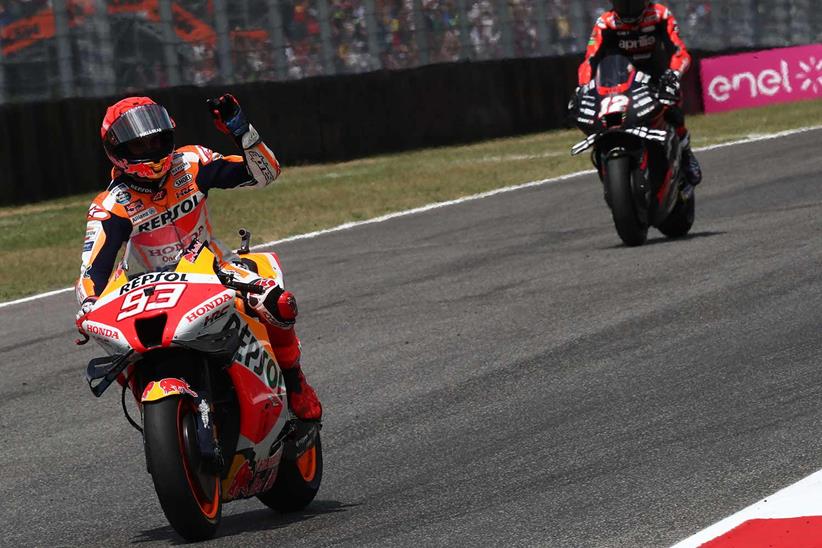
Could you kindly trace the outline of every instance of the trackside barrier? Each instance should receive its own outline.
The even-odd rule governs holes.
[[[701,66],[701,72],[704,106],[707,113],[719,112],[818,98],[822,97],[822,43],[806,46],[794,47],[703,59]]]
[[[218,87],[187,86],[151,91],[136,91],[132,94],[147,94],[167,107],[177,124],[177,146],[199,143],[225,153],[236,153],[234,144],[214,128],[204,100],[229,90],[237,96],[262,136],[285,165],[347,160],[376,154],[464,143],[566,127],[566,104],[576,84],[580,55],[430,65],[413,69]],[[106,107],[119,98],[82,98],[0,105],[0,205],[27,203],[105,188],[111,169],[101,147],[99,129]],[[684,89],[687,112],[701,111],[701,94],[697,76],[699,54],[693,54],[698,63],[686,76]]]

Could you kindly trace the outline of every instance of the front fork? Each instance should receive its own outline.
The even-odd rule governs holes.
[[[224,460],[214,424],[212,406],[205,397],[202,395],[195,400],[197,408],[196,430],[199,452],[204,466],[208,472],[215,474],[220,474],[224,466]]]

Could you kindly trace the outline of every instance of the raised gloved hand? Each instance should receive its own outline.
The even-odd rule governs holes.
[[[680,98],[681,84],[681,75],[679,72],[672,69],[667,69],[660,78],[659,83],[659,98],[660,102],[666,105],[673,105],[679,102]]]
[[[78,344],[85,344],[89,339],[88,335],[82,326],[82,324],[87,314],[92,310],[97,299],[97,297],[88,297],[82,303],[75,317],[75,323],[79,332],[85,339],[79,339],[75,342]]]
[[[215,125],[221,132],[234,137],[238,142],[249,130],[249,123],[236,98],[230,94],[225,94],[220,97],[206,100],[214,120]]]

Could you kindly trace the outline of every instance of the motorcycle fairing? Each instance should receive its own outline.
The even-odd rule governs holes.
[[[232,359],[232,363],[227,372],[243,397],[239,400],[241,415],[239,448],[256,446],[265,447],[264,440],[280,430],[288,416],[284,381],[266,333],[266,329],[261,323],[238,311],[236,316],[232,319],[232,327],[236,321],[239,334],[240,344]]]
[[[642,126],[632,128],[615,130],[619,132],[630,134],[645,140],[663,143],[668,139],[668,132],[660,129],[655,129]],[[576,144],[572,149],[572,155],[576,156],[589,149],[607,132],[588,135],[586,139]]]
[[[117,271],[83,324],[97,340],[122,357],[94,361],[94,367],[89,366],[90,378],[108,374],[120,374],[125,367],[139,368],[142,355],[149,350],[182,347],[196,350],[222,362],[235,390],[239,412],[239,431],[236,443],[227,448],[231,464],[222,482],[225,500],[252,496],[270,487],[275,479],[282,451],[282,439],[289,420],[285,384],[263,324],[244,313],[243,303],[235,298],[235,291],[221,284],[215,273],[215,256],[206,245],[194,246],[183,253],[174,271],[145,273],[129,279],[123,269]],[[138,401],[153,401],[176,394],[197,397],[197,392],[182,379],[169,377],[148,383]],[[141,340],[138,325],[142,321],[156,322],[158,336],[151,345]],[[148,308],[159,293],[161,306],[155,310]]]

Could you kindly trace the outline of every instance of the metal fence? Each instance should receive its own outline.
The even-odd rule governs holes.
[[[386,69],[391,70],[444,62],[567,54],[583,51],[595,17],[610,3],[599,0],[0,0],[0,102],[104,95],[185,84],[199,85],[294,79]],[[689,47],[710,50],[738,47],[769,47],[822,41],[822,0],[669,0]]]

